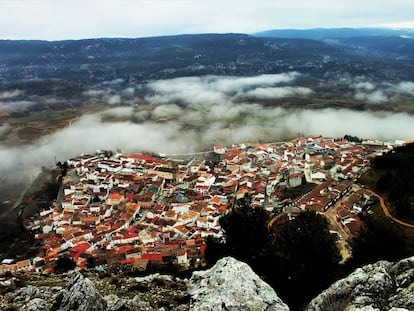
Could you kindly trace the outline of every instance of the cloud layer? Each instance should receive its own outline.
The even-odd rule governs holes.
[[[295,86],[298,73],[279,74],[245,78],[225,77],[192,77],[152,82],[146,86],[152,93],[143,97],[134,97],[136,87],[121,88],[118,95],[112,91],[98,92],[89,92],[85,95],[103,100],[117,96],[117,102],[133,104],[114,107],[98,113],[85,115],[68,127],[51,135],[47,135],[30,145],[10,147],[0,146],[0,175],[21,180],[26,183],[37,174],[41,166],[54,165],[54,160],[61,161],[85,152],[93,152],[97,149],[123,150],[124,152],[145,151],[175,154],[211,149],[212,145],[219,143],[227,145],[240,142],[274,142],[301,135],[320,135],[338,137],[348,134],[366,138],[391,139],[403,139],[414,138],[414,116],[402,113],[361,112],[342,109],[304,110],[265,106],[255,103],[253,99],[270,99],[301,94],[306,95],[313,91],[302,86]],[[380,90],[378,84],[361,79],[353,79],[350,83],[363,94],[372,94]],[[394,92],[413,92],[414,83],[403,82],[398,84],[388,84],[384,93],[388,97]],[[10,128],[4,124],[0,129],[0,137]]]
[[[405,81],[397,83],[383,82],[374,81],[371,77],[371,79],[364,76],[357,76],[353,77],[349,75],[344,75],[338,79],[336,83],[339,85],[343,85],[349,87],[352,93],[353,98],[361,101],[373,104],[378,103],[383,103],[388,101],[392,101],[395,96],[414,96],[414,83],[410,81]]]

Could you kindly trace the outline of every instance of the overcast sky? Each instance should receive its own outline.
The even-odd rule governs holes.
[[[100,37],[140,37],[177,34],[219,32],[217,33],[236,32],[250,33],[277,28],[353,27],[390,26],[414,26],[414,0],[264,0],[0,0],[0,39],[39,39],[52,40]]]

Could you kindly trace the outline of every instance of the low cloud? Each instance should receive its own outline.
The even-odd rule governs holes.
[[[385,103],[383,102],[398,100],[400,96],[414,96],[414,83],[410,81],[404,81],[397,83],[393,83],[381,81],[375,81],[371,78],[363,76],[353,76],[346,74],[338,78],[337,80],[333,79],[332,82],[342,86],[347,86],[353,94],[353,98],[362,101],[373,104],[378,103]]]
[[[126,81],[122,80],[124,79],[119,78],[109,81],[105,81],[101,84],[106,85],[110,85],[114,86],[122,84]]]
[[[114,95],[107,98],[107,103],[111,105],[117,105],[121,103],[122,102],[121,97],[120,95]]]
[[[53,134],[47,135],[30,145],[10,147],[0,146],[0,176],[22,180],[27,183],[39,171],[41,166],[53,165],[54,159],[61,161],[85,152],[91,153],[98,149],[122,150],[126,152],[134,152],[144,151],[175,154],[206,150],[216,143],[228,145],[240,142],[271,142],[283,140],[301,135],[319,135],[341,137],[348,134],[364,138],[393,139],[404,139],[413,138],[414,128],[414,116],[401,113],[379,113],[329,109],[317,110],[301,110],[264,106],[251,100],[246,103],[245,98],[267,99],[294,96],[309,95],[312,90],[303,86],[295,85],[298,73],[242,78],[209,76],[181,78],[153,82],[146,86],[152,93],[144,98],[134,97],[134,101],[148,103],[138,105],[115,107],[99,113],[84,115],[70,126]],[[360,100],[373,101],[383,100],[393,92],[411,93],[414,83],[406,82],[386,85],[386,92],[379,89],[379,84],[362,78],[350,80],[356,93],[360,92]],[[113,99],[114,103],[123,102],[124,98],[110,90],[102,97],[103,101]],[[0,127],[0,137],[9,130],[6,124]],[[33,102],[20,102],[22,108]],[[1,101],[0,109],[6,105]],[[8,108],[11,102],[7,102]]]
[[[25,100],[20,100],[22,101],[7,101],[1,102],[0,100],[0,111],[3,111],[8,113],[19,112],[23,112],[27,110],[29,110],[27,109],[37,103],[34,102]]]
[[[13,98],[19,96],[23,94],[23,91],[19,90],[14,90],[10,91],[6,91],[0,92],[0,99],[8,99]]]
[[[128,118],[132,116],[134,112],[134,111],[133,107],[129,106],[125,107],[116,107],[106,110],[100,114],[103,116],[118,118]]]
[[[134,96],[135,92],[135,88],[131,87],[129,87],[125,89],[121,92],[121,96],[128,97],[130,97]]]
[[[222,77],[212,76],[210,81],[212,89],[229,94],[242,92],[246,90],[253,89],[260,87],[267,87],[276,85],[284,83],[292,83],[301,75],[297,72],[289,72],[291,73],[272,74],[268,74],[250,77]]]
[[[387,101],[388,100],[388,96],[381,90],[375,90],[371,92],[363,92],[359,91],[355,93],[354,97],[358,100],[365,101],[369,103],[382,103]]]
[[[364,82],[357,82],[354,86],[355,89],[367,91],[373,91],[376,87],[377,86],[373,83],[366,81],[362,81]]]
[[[106,90],[98,89],[87,89],[89,90],[85,90],[83,93],[84,96],[93,97],[101,97],[107,93],[107,91]]]
[[[10,127],[10,125],[6,123],[7,124],[0,124],[0,138],[1,138],[9,131]]]
[[[257,88],[253,90],[248,91],[245,95],[252,98],[257,99],[277,99],[295,96],[307,96],[312,94],[312,90],[308,88],[302,87],[296,87],[287,86],[283,87],[277,87]]]
[[[158,104],[176,102],[190,106],[199,105],[219,104],[247,96],[258,98],[270,98],[272,93],[274,97],[281,98],[304,93],[310,94],[311,90],[303,87],[287,86],[285,84],[292,84],[301,75],[296,72],[288,73],[263,75],[251,77],[207,76],[197,77],[187,77],[156,81],[148,84],[149,89],[154,93],[146,98],[149,102]],[[282,84],[285,86],[275,87]]]
[[[397,84],[392,87],[394,92],[400,93],[406,95],[413,95],[414,97],[414,84],[413,82],[405,81],[406,82],[401,82]]]

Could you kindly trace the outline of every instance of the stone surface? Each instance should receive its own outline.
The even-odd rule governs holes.
[[[393,264],[385,261],[382,261],[356,269],[354,272],[347,277],[336,282],[329,288],[313,299],[306,309],[310,311],[319,311],[332,309],[363,310],[414,310],[414,257],[410,257]]]
[[[81,311],[97,311],[106,310],[106,302],[96,288],[92,281],[84,277],[80,272],[75,272],[71,278],[67,289],[64,293],[63,298],[59,306],[59,310],[64,311],[76,310]]]
[[[112,294],[104,296],[104,299],[107,303],[107,311],[113,311],[124,310],[125,306],[125,301],[117,296],[113,294]]]
[[[55,300],[62,291],[61,287],[36,286],[32,285],[28,285],[8,292],[3,295],[0,295],[0,310],[5,310],[10,309],[23,310],[40,311],[49,310],[53,304]]]
[[[34,299],[30,301],[27,305],[27,311],[43,311],[48,309],[48,305],[46,301],[40,298],[34,298]]]
[[[225,257],[217,262],[210,270],[194,272],[190,280],[189,291],[191,297],[190,310],[204,310],[208,311],[229,310],[289,310],[288,306],[281,301],[272,288],[257,276],[248,265],[230,257]]]
[[[145,277],[137,278],[111,274],[99,274],[91,271],[75,272],[54,275],[24,274],[0,277],[0,310],[29,310],[33,311],[48,310],[106,310],[111,311],[150,310],[172,310],[176,311],[205,310],[288,310],[287,306],[278,297],[271,287],[265,283],[245,264],[232,258],[228,257],[217,262],[210,270],[195,272],[190,280],[176,278],[166,275],[155,274]],[[323,292],[310,303],[307,310],[328,310],[401,311],[414,310],[414,256],[395,263],[383,261],[357,269],[347,277],[334,283],[330,288]]]

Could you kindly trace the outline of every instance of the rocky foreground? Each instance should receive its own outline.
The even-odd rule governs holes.
[[[361,267],[357,269],[347,277],[336,282],[310,302],[307,308],[308,311],[339,310],[397,310],[402,311],[414,310],[414,256],[395,263],[383,261]]]
[[[183,280],[164,275],[156,274],[141,278],[102,276],[90,273],[84,275],[79,272],[74,272],[62,275],[46,276],[33,275],[25,276],[3,277],[0,283],[0,310],[28,310],[32,311],[57,310],[67,311],[72,310],[90,311],[99,310],[212,310],[289,310],[270,286],[261,280],[248,265],[230,257],[226,257],[218,261],[215,266],[208,270],[194,273],[190,280]]]
[[[67,274],[46,276],[33,274],[27,275],[4,276],[0,278],[0,310],[28,310],[33,311],[56,310],[79,310],[83,311],[102,310],[183,310],[268,310],[289,310],[288,306],[279,298],[272,288],[257,276],[248,265],[227,256],[216,263],[215,267],[205,271],[194,272],[192,277],[188,280],[177,279],[170,276],[156,274],[145,277],[121,277],[85,272],[72,272]],[[310,302],[307,311],[340,310],[414,310],[414,256],[395,263],[382,261],[358,269],[347,277],[338,281]]]

